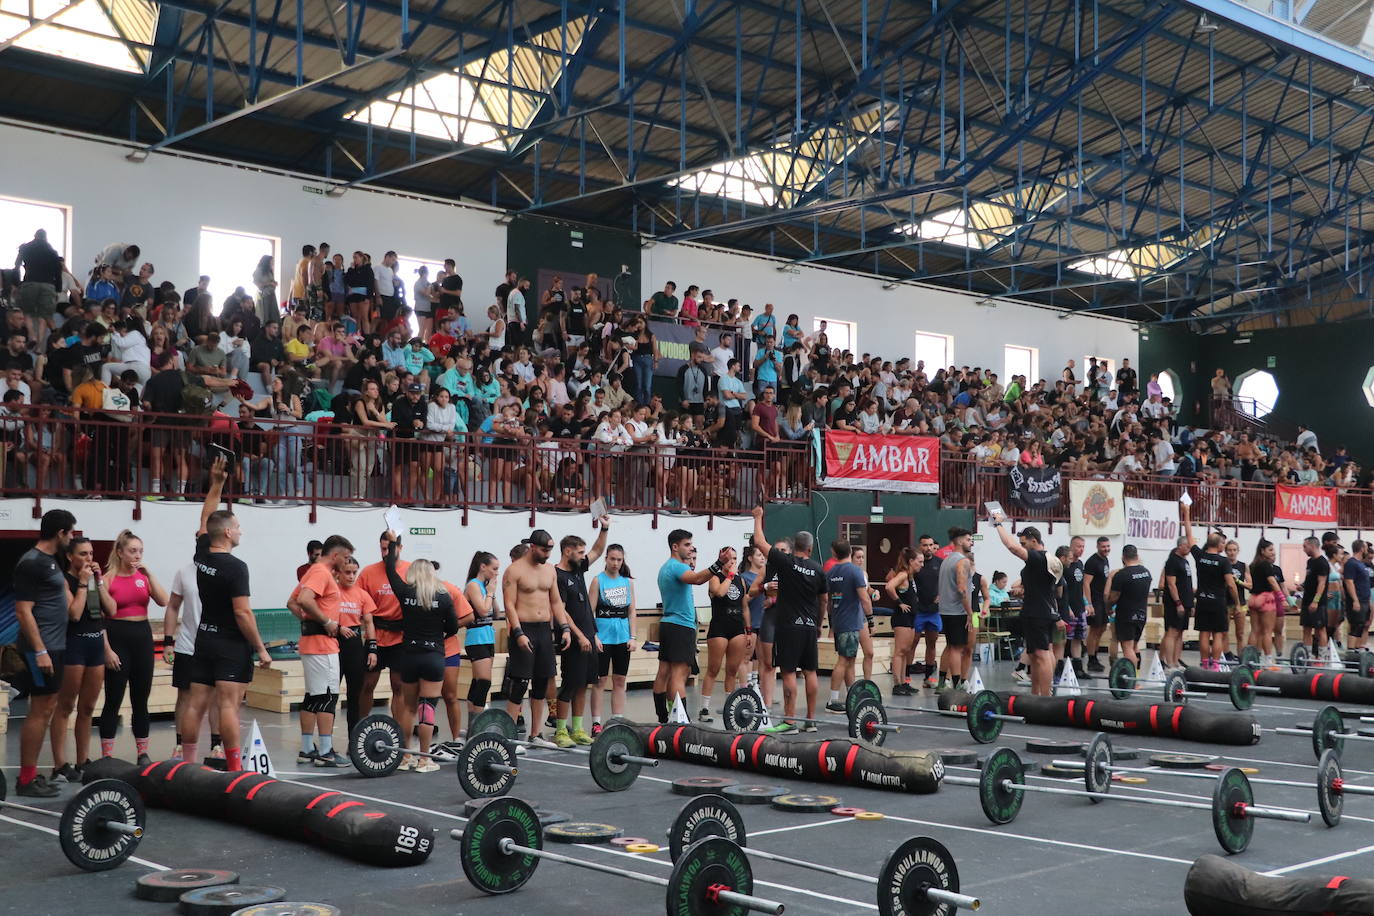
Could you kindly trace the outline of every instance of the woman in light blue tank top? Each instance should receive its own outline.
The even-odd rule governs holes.
[[[468,695],[469,713],[470,717],[480,712],[485,708],[491,684],[492,664],[494,653],[494,598],[490,585],[499,573],[499,559],[487,551],[478,551],[473,557],[469,568],[465,596],[473,610],[472,622],[468,626],[465,642],[465,652],[472,666],[472,678]]]
[[[626,687],[630,655],[636,647],[636,619],[634,585],[621,545],[613,544],[607,547],[604,557],[604,571],[593,579],[589,592],[589,599],[595,613],[599,650],[599,666],[600,682],[591,695],[592,735],[598,734],[601,729],[602,695],[610,678],[612,689],[612,716],[624,715],[626,703]]]

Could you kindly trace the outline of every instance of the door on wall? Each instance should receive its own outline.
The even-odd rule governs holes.
[[[885,581],[896,564],[898,555],[903,548],[911,545],[913,526],[910,521],[888,521],[880,523],[867,523],[865,527],[865,536],[867,551],[867,574],[870,582],[881,583]]]

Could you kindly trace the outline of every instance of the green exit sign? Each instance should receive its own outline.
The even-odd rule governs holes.
[[[432,536],[436,535],[436,529],[432,528],[425,528],[413,527],[409,529],[409,534],[413,536]]]
[[[1275,356],[1267,356],[1267,368],[1275,368],[1277,361]]]

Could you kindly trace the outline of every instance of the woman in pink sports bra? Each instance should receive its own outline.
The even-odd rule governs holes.
[[[135,739],[138,765],[146,765],[151,762],[148,752],[150,721],[148,706],[154,668],[154,654],[151,628],[147,618],[150,601],[165,607],[168,600],[167,592],[142,564],[143,542],[127,528],[118,535],[100,586],[115,606],[115,611],[104,623],[110,647],[118,659],[117,664],[110,665],[105,677],[105,699],[100,721],[101,753],[103,757],[113,756],[119,713],[127,686],[130,697],[132,727]]]

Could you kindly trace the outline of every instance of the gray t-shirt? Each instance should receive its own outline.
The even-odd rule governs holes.
[[[217,348],[212,349],[201,347],[196,347],[191,349],[187,359],[188,367],[195,368],[199,367],[220,368],[224,366],[226,361],[225,353]]]
[[[944,616],[962,616],[966,613],[963,601],[964,593],[958,589],[958,571],[964,558],[956,553],[945,558],[939,569],[939,613]],[[967,592],[971,582],[971,576],[966,580],[964,592]]]
[[[33,601],[33,613],[44,647],[50,652],[65,651],[68,616],[68,596],[65,577],[54,556],[32,548],[21,557],[13,572],[15,601]],[[28,645],[20,632],[25,651],[34,651],[37,647]]]

